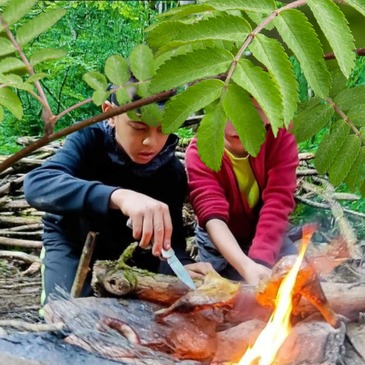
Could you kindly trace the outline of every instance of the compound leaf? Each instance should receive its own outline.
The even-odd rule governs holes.
[[[287,45],[294,53],[300,63],[301,68],[305,76],[316,95],[325,98],[328,94],[330,86],[330,74],[325,63],[323,51],[321,44],[313,27],[303,13],[294,9],[282,11],[275,19],[274,23],[281,37]]]

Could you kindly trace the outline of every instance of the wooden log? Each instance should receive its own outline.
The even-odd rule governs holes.
[[[19,247],[33,249],[38,249],[42,248],[42,242],[40,241],[35,241],[29,240],[19,239],[4,237],[0,237],[0,245],[2,245],[14,247]]]
[[[3,227],[12,227],[22,225],[35,224],[39,224],[41,220],[41,217],[26,217],[8,216],[4,216],[0,215],[0,226]]]
[[[159,274],[152,274],[145,271],[132,268],[125,276],[122,270],[115,271],[115,264],[109,261],[99,261],[94,265],[92,285],[98,296],[112,295],[118,297],[129,296],[133,296],[150,301],[170,305],[183,295],[187,294],[190,290],[175,277]],[[365,283],[360,283],[356,285],[349,283],[321,282],[321,286],[326,297],[330,307],[338,314],[344,316],[352,321],[358,321],[360,313],[365,312]],[[243,283],[240,283],[234,306],[230,310],[226,312],[227,321],[231,323],[239,323],[254,318],[266,320],[270,314],[270,309],[260,306],[256,300],[257,288]],[[296,308],[297,316],[302,319],[313,313],[317,312],[316,308],[306,300],[302,299]],[[196,281],[197,288],[202,285],[202,281]]]

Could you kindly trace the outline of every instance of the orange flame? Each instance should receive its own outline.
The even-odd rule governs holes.
[[[296,278],[300,268],[307,248],[310,242],[311,237],[316,229],[314,225],[307,225],[303,227],[303,235],[298,256],[293,266],[281,283],[275,301],[275,308],[267,324],[257,338],[252,347],[249,347],[237,365],[270,365],[274,362],[276,355],[291,329],[290,322],[290,316],[292,309],[292,296]]]

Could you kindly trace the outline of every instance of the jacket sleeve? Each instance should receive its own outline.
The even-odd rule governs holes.
[[[64,145],[52,158],[48,160],[41,166],[28,173],[24,182],[24,186],[25,198],[30,205],[40,210],[51,213],[58,214],[87,213],[106,214],[108,210],[110,194],[117,188],[115,187],[107,186],[98,181],[89,181],[82,178],[82,171],[86,170],[91,161],[90,156],[95,155],[95,138],[90,131],[81,130],[72,134],[67,137]]]
[[[205,224],[211,219],[219,219],[228,222],[229,206],[228,202],[225,196],[224,188],[220,184],[216,173],[205,165],[200,158],[195,138],[190,143],[186,150],[185,157],[185,163],[188,177],[189,197],[191,203],[195,214],[201,227],[205,229]]]
[[[248,253],[249,256],[256,261],[271,266],[276,262],[283,240],[286,231],[288,227],[288,219],[295,206],[294,194],[296,187],[296,169],[299,163],[297,145],[294,136],[284,129],[281,129],[276,138],[271,134],[271,140],[269,145],[265,152],[266,168],[266,182],[261,194],[263,205],[260,211],[259,218],[254,239]]]

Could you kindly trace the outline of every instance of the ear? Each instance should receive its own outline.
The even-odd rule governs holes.
[[[102,111],[105,112],[106,112],[112,109],[113,107],[109,101],[105,101],[102,105]],[[115,127],[115,118],[113,117],[109,118],[108,119],[108,123],[111,127]]]

